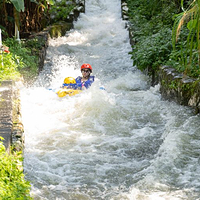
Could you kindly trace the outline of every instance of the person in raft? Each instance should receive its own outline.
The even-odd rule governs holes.
[[[64,83],[62,86],[62,88],[78,90],[81,90],[88,89],[94,81],[94,76],[89,75],[92,73],[92,68],[90,64],[83,64],[81,67],[82,78],[81,76],[79,76],[75,79],[71,77],[69,77],[65,78]]]
[[[76,89],[88,89],[94,81],[94,76],[89,75],[92,73],[92,68],[90,64],[83,64],[81,67],[82,78],[81,76],[79,76],[75,79],[76,81],[77,86],[78,88]]]

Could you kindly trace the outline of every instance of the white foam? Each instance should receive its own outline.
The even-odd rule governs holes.
[[[199,187],[194,177],[199,177],[199,167],[192,168],[192,162],[199,162],[194,159],[189,159],[185,166],[183,164],[188,155],[184,151],[185,146],[189,150],[191,158],[194,152],[186,144],[192,137],[196,137],[199,129],[195,125],[200,118],[192,118],[189,110],[173,103],[162,101],[159,91],[159,86],[150,87],[147,77],[133,67],[131,58],[128,53],[131,49],[128,38],[128,32],[125,28],[125,22],[121,19],[120,6],[120,0],[87,0],[86,5],[86,13],[81,15],[79,19],[75,24],[74,29],[67,33],[65,37],[50,40],[50,45],[48,49],[44,68],[33,87],[21,89],[22,114],[25,131],[25,153],[24,168],[28,179],[32,182],[34,197],[46,199],[73,199],[77,197],[88,199],[127,199],[164,199],[185,197],[186,193],[179,189],[168,193],[168,184],[172,187],[182,187],[186,184],[192,187]],[[80,67],[82,63],[90,63],[93,68],[93,73],[96,77],[94,83],[91,88],[73,97],[59,98],[52,89],[58,88],[67,76],[77,77],[80,73]],[[197,138],[197,142],[190,142],[197,148],[199,143]],[[99,90],[102,85],[106,90]],[[141,190],[142,185],[146,191]]]

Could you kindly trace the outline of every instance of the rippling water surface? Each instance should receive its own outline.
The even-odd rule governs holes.
[[[200,162],[199,158],[200,152],[200,137],[199,116],[194,116],[190,109],[162,100],[159,91],[159,86],[149,87],[148,78],[133,67],[130,55],[131,47],[129,43],[128,32],[125,28],[125,23],[121,18],[121,5],[119,0],[86,0],[86,13],[80,15],[74,29],[66,33],[65,37],[50,40],[45,66],[34,86],[21,89],[23,123],[25,128],[25,157],[24,164],[25,172],[32,185],[32,194],[34,199],[79,200],[136,200],[174,200],[183,199],[194,200],[199,199],[200,191]],[[90,89],[72,97],[59,98],[49,88],[58,88],[67,76],[77,77],[80,73],[80,66],[84,63],[90,63],[93,68],[93,74],[97,79]],[[102,85],[107,90],[99,90]]]

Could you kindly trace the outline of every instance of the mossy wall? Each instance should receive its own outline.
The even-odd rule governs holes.
[[[182,74],[178,73],[175,69],[168,66],[161,66],[159,70],[159,75],[160,91],[163,98],[167,100],[174,101],[180,105],[189,106],[195,109],[195,112],[198,113],[200,112],[200,81],[189,77]]]

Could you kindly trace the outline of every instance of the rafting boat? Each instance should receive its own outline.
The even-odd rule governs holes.
[[[56,95],[57,93],[58,97],[73,96],[80,93],[82,90],[80,89],[82,89],[78,84],[77,86],[76,80],[72,77],[66,77],[64,80],[64,82],[62,86],[56,91]]]
[[[58,95],[58,97],[73,96],[80,93],[82,90],[79,90],[71,89],[62,88],[57,91],[56,90],[56,94]]]
[[[76,79],[79,81],[75,81],[77,80],[71,77],[68,77],[64,79],[64,83],[63,83],[62,87],[57,90],[56,89],[56,94],[59,96],[57,97],[73,96],[82,92],[85,89],[81,89],[83,88],[88,89],[90,85],[89,84],[87,85],[83,85],[87,87],[83,87],[82,84],[81,82],[80,84],[79,77]],[[90,76],[91,82],[94,82],[94,76]],[[104,90],[105,90],[105,88],[101,86],[99,89]]]

